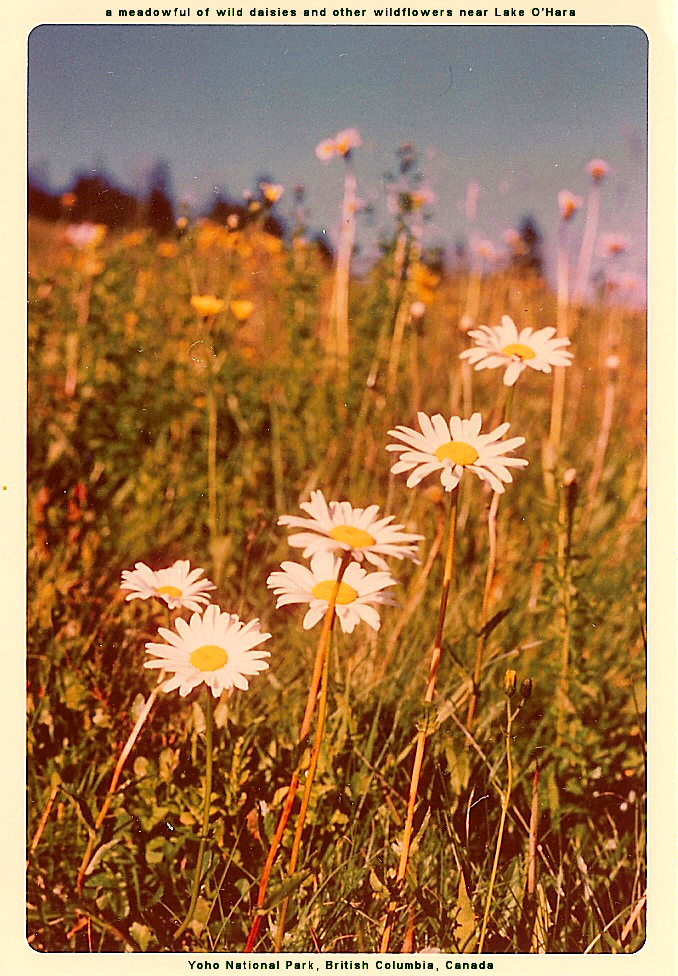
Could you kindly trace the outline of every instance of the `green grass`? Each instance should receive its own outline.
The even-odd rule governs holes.
[[[270,669],[217,707],[208,862],[196,917],[179,948],[241,951],[247,939],[259,878],[298,752],[297,740],[318,634],[301,630],[301,608],[276,609],[265,579],[285,559],[302,559],[276,523],[313,489],[360,506],[374,503],[425,537],[420,555],[429,553],[445,501],[433,476],[414,491],[389,474],[388,431],[394,424],[416,425],[416,411],[464,414],[458,355],[470,343],[457,327],[466,301],[466,275],[446,277],[434,288],[419,335],[406,328],[395,396],[385,396],[393,307],[389,257],[351,288],[349,386],[339,387],[325,354],[332,273],[310,248],[273,252],[257,231],[234,235],[227,246],[199,247],[199,232],[189,233],[166,258],[150,236],[133,245],[113,236],[103,244],[92,281],[51,227],[32,227],[29,322],[28,848],[46,806],[49,814],[28,863],[28,936],[40,951],[172,951],[172,936],[188,907],[198,848],[204,771],[201,696],[161,695],[129,758],[108,816],[96,834],[95,855],[81,895],[76,892],[77,871],[120,751],[153,684],[143,646],[168,619],[164,604],[121,600],[120,573],[140,560],[158,569],[184,557],[218,583],[215,599],[225,611],[260,620],[270,633]],[[552,377],[528,371],[517,384],[510,432],[527,438],[519,453],[531,462],[506,489],[499,511],[499,558],[473,746],[463,733],[487,558],[486,491],[471,477],[461,487],[455,572],[434,705],[423,717],[421,701],[435,627],[442,566],[437,558],[412,616],[403,625],[399,608],[385,608],[377,636],[364,625],[333,640],[327,725],[296,875],[285,883],[294,816],[273,871],[257,951],[272,951],[277,905],[292,890],[283,948],[289,951],[376,952],[393,888],[418,722],[430,723],[411,856],[390,948],[399,952],[411,925],[413,949],[472,950],[484,911],[506,780],[504,670],[533,678],[534,692],[512,725],[514,781],[484,951],[633,952],[644,943],[643,918],[624,929],[645,890],[645,698],[644,591],[645,326],[643,314],[601,304],[572,311],[574,364],[569,370],[560,471],[576,467],[580,491],[574,519],[571,579],[564,580],[556,551],[558,500],[545,497],[540,453],[548,431]],[[555,300],[544,283],[507,269],[482,282],[478,322],[496,324],[503,312],[534,328],[555,323]],[[611,325],[618,329],[621,364],[612,429],[597,494],[587,497],[607,380],[605,338]],[[252,298],[256,311],[243,326],[223,312],[209,330],[189,305],[192,293]],[[556,748],[561,635],[558,611],[569,586],[572,644],[565,736]],[[483,414],[485,430],[499,422],[504,392],[499,372],[472,374],[472,407]],[[534,763],[539,764],[538,867],[534,907],[524,894]],[[217,526],[210,529],[208,513],[208,397],[216,397]],[[405,606],[421,568],[394,561],[400,607]],[[382,334],[386,341],[375,387],[365,386]],[[382,668],[396,626],[402,630]]]

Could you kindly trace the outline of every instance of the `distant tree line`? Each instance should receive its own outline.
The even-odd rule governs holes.
[[[171,190],[170,171],[167,162],[161,161],[153,165],[148,178],[146,190],[138,196],[116,185],[104,171],[76,174],[70,186],[64,191],[56,193],[47,188],[39,177],[29,173],[27,192],[28,215],[51,222],[66,218],[70,223],[90,222],[104,225],[115,231],[145,226],[161,237],[174,236],[177,232],[177,214]],[[224,194],[217,193],[211,205],[202,214],[217,223],[225,224],[232,215],[238,218],[238,227],[255,218],[246,201],[236,201]],[[264,231],[278,237],[283,237],[286,229],[283,221],[268,208],[264,218]]]

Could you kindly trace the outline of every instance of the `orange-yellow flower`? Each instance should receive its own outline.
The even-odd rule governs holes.
[[[622,236],[610,233],[601,235],[600,245],[601,253],[605,256],[613,257],[627,252],[630,248],[630,243],[628,239]]]
[[[266,182],[260,182],[260,188],[265,200],[268,204],[272,205],[278,201],[284,192],[284,187],[279,184],[270,184]]]
[[[344,156],[348,155],[352,149],[359,147],[361,144],[361,137],[359,131],[354,128],[349,128],[341,131],[336,135],[335,140],[336,151],[340,154]]]
[[[247,321],[254,311],[255,306],[251,301],[244,299],[230,301],[230,310],[237,321],[242,322]]]
[[[412,190],[410,196],[412,209],[416,210],[426,206],[430,206],[436,202],[436,197],[433,192],[427,189]]]
[[[136,247],[143,243],[146,237],[146,232],[142,230],[135,230],[127,233],[123,236],[121,242],[124,247],[131,249]]]
[[[564,189],[559,192],[558,197],[558,201],[561,217],[564,221],[568,221],[582,205],[582,199],[574,195],[569,191]]]
[[[416,264],[412,270],[411,276],[416,297],[421,301],[431,303],[435,296],[435,290],[440,283],[440,278],[423,264]]]
[[[212,247],[223,246],[228,246],[229,235],[225,228],[207,219],[204,219],[199,222],[195,236],[196,248],[201,252],[209,251]]]
[[[82,273],[88,277],[95,277],[102,273],[104,269],[104,263],[91,254],[85,253],[77,257],[77,265]]]
[[[597,183],[601,181],[604,177],[608,175],[610,171],[610,167],[608,163],[601,159],[593,159],[588,164],[586,168],[593,181]]]
[[[205,317],[215,316],[224,309],[224,300],[219,299],[212,295],[195,295],[191,297],[191,305],[199,314]]]
[[[335,139],[326,139],[317,145],[315,152],[318,159],[322,161],[329,161],[336,153]]]
[[[160,257],[170,259],[177,257],[179,253],[178,245],[173,241],[160,241],[157,246],[156,252]]]

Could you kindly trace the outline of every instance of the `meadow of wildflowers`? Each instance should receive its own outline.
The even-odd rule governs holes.
[[[267,216],[285,202],[285,187],[264,182],[243,208],[249,217],[181,218],[174,234],[159,238],[142,227],[124,233],[69,219],[70,202],[57,223],[31,222],[29,237],[29,389],[27,933],[31,947],[44,952],[239,951],[519,953],[629,953],[645,941],[645,316],[627,303],[613,262],[631,243],[606,228],[598,197],[599,183],[615,177],[603,160],[583,161],[581,198],[565,188],[553,204],[561,225],[555,291],[524,257],[519,233],[507,232],[504,245],[481,241],[451,268],[425,249],[421,229],[436,200],[417,177],[413,147],[399,150],[400,175],[388,188],[393,223],[377,263],[359,278],[350,267],[361,220],[353,158],[362,144],[356,129],[320,141],[316,154],[329,179],[343,179],[342,234],[332,261],[313,244],[298,220],[281,239],[267,232]],[[607,257],[609,274],[593,294],[588,277],[593,252]]]

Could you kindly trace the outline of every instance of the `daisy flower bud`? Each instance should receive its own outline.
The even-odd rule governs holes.
[[[517,685],[517,672],[513,669],[506,669],[504,676],[503,685],[504,693],[510,698],[515,694]]]

